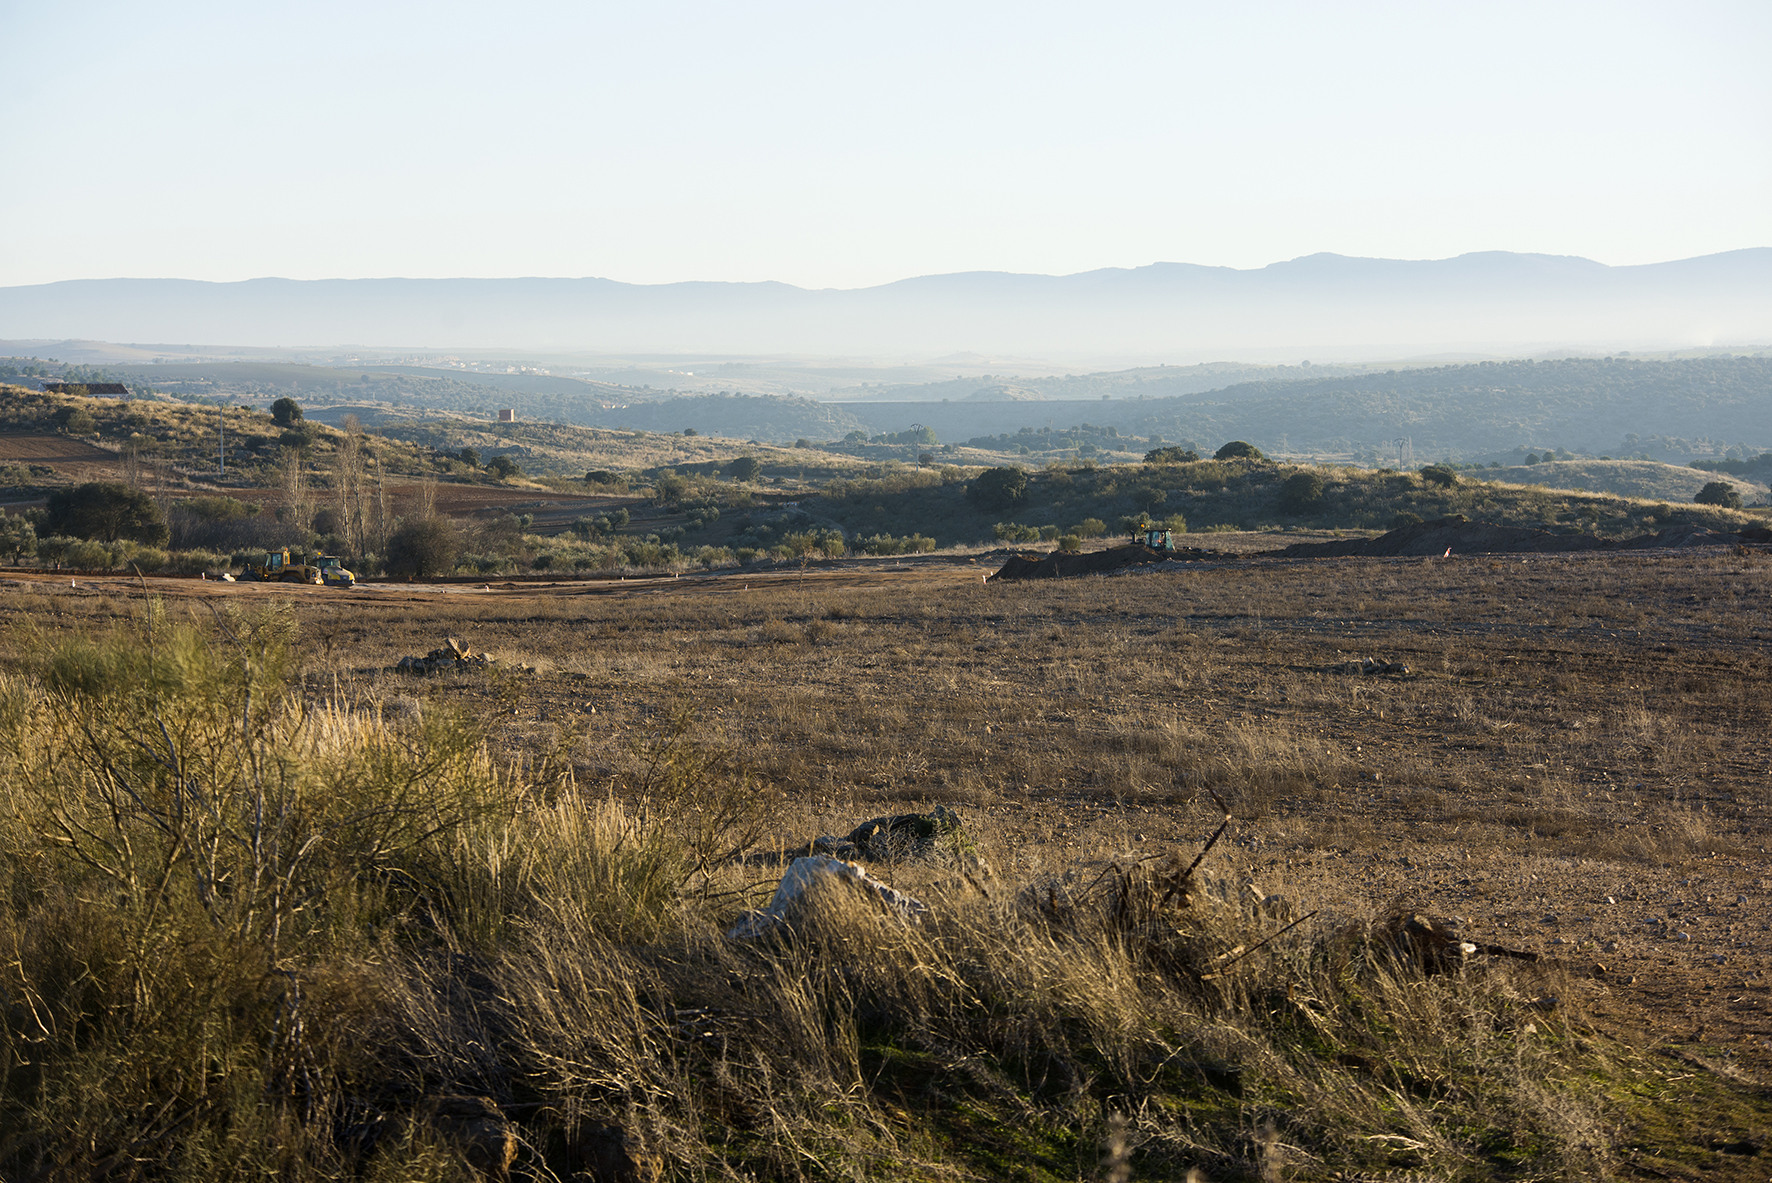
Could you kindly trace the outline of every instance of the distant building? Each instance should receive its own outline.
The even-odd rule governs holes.
[[[92,396],[127,397],[129,393],[127,386],[121,383],[85,383],[51,382],[46,381],[41,384],[44,392],[63,394],[84,394]]]
[[[514,409],[500,409],[497,413],[499,423],[514,423],[515,419],[515,414]]]

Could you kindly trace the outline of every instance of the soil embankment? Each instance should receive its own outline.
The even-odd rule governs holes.
[[[1689,524],[1674,525],[1655,534],[1625,539],[1607,539],[1585,534],[1556,532],[1540,528],[1507,526],[1453,516],[1405,526],[1376,537],[1294,544],[1280,549],[1258,552],[1262,558],[1398,557],[1454,554],[1549,553],[1679,548],[1772,543],[1772,529],[1761,527],[1737,533],[1720,533]],[[1194,548],[1162,552],[1135,543],[1100,551],[1081,553],[1019,554],[1011,556],[992,579],[1048,578],[1110,573],[1133,567],[1168,562],[1247,557]]]

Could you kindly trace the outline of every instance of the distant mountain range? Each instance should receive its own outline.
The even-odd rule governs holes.
[[[1058,276],[978,272],[921,277],[870,288],[810,290],[779,283],[689,283],[638,285],[597,278],[257,280],[223,283],[170,279],[100,279],[0,288],[0,338],[280,346],[393,346],[439,350],[481,348],[932,357],[967,350],[1086,360],[1207,360],[1285,347],[1312,351],[1319,361],[1436,350],[1532,351],[1544,348],[1641,349],[1772,342],[1772,248],[1757,248],[1665,263],[1615,268],[1577,257],[1485,252],[1432,261],[1401,261],[1318,254],[1251,270],[1169,263]]]

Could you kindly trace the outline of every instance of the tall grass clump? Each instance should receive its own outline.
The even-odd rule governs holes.
[[[509,794],[473,733],[442,715],[401,730],[339,705],[303,703],[293,691],[292,623],[281,613],[223,619],[214,631],[170,622],[153,606],[139,628],[66,642],[44,654],[33,677],[12,676],[0,691],[0,731],[15,757],[0,773],[0,943],[10,951],[1,970],[3,1092],[0,1097],[0,1174],[106,1175],[153,1161],[198,1178],[253,1159],[277,1163],[319,1145],[353,1055],[325,1012],[353,991],[351,969],[423,888],[425,852],[466,824],[510,808]]]

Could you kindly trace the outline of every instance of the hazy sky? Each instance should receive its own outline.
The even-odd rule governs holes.
[[[1164,260],[1253,267],[1315,251],[1419,259],[1489,249],[1575,254],[1624,265],[1772,243],[1772,5],[1763,0],[1665,3],[1071,3],[437,3],[0,2],[7,79],[0,91],[0,286],[87,277],[603,276],[637,282],[776,279],[807,286],[861,286],[919,274],[982,269],[1059,273]]]

